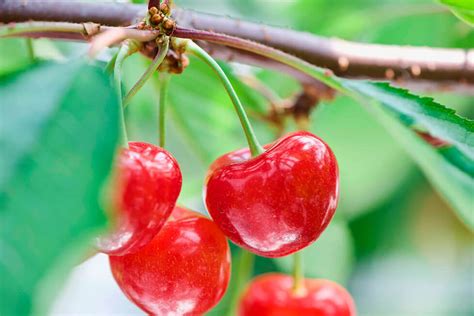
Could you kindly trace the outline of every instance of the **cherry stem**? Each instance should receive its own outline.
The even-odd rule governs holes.
[[[231,83],[225,73],[216,61],[204,50],[193,42],[189,41],[187,45],[187,50],[210,66],[218,76],[232,101],[233,104],[239,118],[247,140],[252,156],[257,156],[265,151],[258,141],[249,120],[244,108]]]
[[[252,41],[224,34],[211,32],[202,30],[186,29],[188,28],[177,27],[173,34],[174,37],[198,40],[202,40],[235,48],[250,52],[285,64],[310,76],[324,83],[334,89],[348,95],[353,96],[353,93],[342,85],[339,81],[333,78],[334,76],[328,71],[313,65],[297,57],[271,47]]]
[[[300,251],[293,254],[293,287],[292,289],[293,293],[297,293],[302,289],[304,288],[304,271],[302,253],[301,251]]]
[[[31,38],[27,38],[26,41],[27,50],[29,58],[32,63],[35,63],[37,60],[35,53],[34,43],[32,39]]]
[[[162,73],[159,80],[160,82],[160,86],[159,109],[159,146],[163,148],[165,147],[166,137],[166,122],[165,118],[166,114],[166,107],[168,88],[170,79],[170,75],[166,74],[167,73]]]
[[[119,51],[117,51],[112,57],[106,65],[105,68],[105,72],[110,75],[114,73],[114,70],[116,61]]]
[[[138,51],[139,45],[131,41],[126,41],[121,47],[115,58],[114,65],[114,80],[116,87],[118,95],[120,108],[119,113],[120,127],[120,138],[121,142],[124,147],[128,148],[128,140],[126,127],[124,114],[122,86],[122,69],[124,61],[128,57],[132,54]]]
[[[251,253],[246,250],[241,248],[239,251],[235,269],[235,273],[232,277],[236,278],[236,283],[231,294],[231,299],[228,311],[228,316],[233,316],[238,306],[239,301],[241,294],[245,287],[248,281],[252,276],[254,267],[255,255]]]
[[[129,104],[131,100],[138,92],[150,78],[158,69],[160,65],[163,61],[168,53],[169,45],[169,37],[166,37],[163,42],[159,46],[159,50],[152,63],[146,70],[140,78],[135,84],[125,97],[123,103],[124,108]]]

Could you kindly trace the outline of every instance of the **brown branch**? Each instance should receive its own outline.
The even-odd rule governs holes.
[[[452,49],[370,44],[350,42],[338,39],[320,37],[312,34],[273,27],[176,8],[173,13],[180,26],[213,31],[252,40],[279,49],[297,56],[315,65],[331,69],[337,75],[351,77],[429,82],[436,82],[444,84],[461,83],[474,84],[474,50]],[[2,0],[0,4],[0,21],[5,23],[29,20],[84,22],[92,22],[107,25],[129,25],[136,22],[147,8],[143,6],[125,4],[68,2],[57,0]]]

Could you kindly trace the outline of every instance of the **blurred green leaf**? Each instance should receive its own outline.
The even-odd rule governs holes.
[[[472,26],[474,26],[474,10],[455,9],[451,9],[454,14],[455,15],[460,19],[464,21],[468,24]]]
[[[451,162],[451,163],[459,168],[459,169],[468,174],[472,177],[474,177],[474,164],[472,160],[466,156],[455,147],[453,146],[443,148],[439,149],[439,153],[444,156],[444,158]]]
[[[382,125],[353,100],[347,97],[341,96],[329,104],[320,104],[311,117],[311,131],[323,139],[333,150],[338,160],[340,179],[340,198],[337,213],[352,219],[371,211],[389,199],[398,189],[415,169],[412,161],[398,143],[394,141]]]
[[[474,2],[471,0],[440,0],[441,3],[457,8],[463,9],[474,10]]]
[[[431,98],[417,96],[404,89],[392,87],[387,83],[374,83],[366,82],[346,81],[350,87],[366,96],[373,98],[379,101],[388,109],[397,116],[408,126],[420,126],[426,130],[430,134],[458,147],[460,151],[472,159],[474,159],[474,121],[463,118],[457,115],[455,111],[436,102]]]
[[[470,0],[438,0],[442,3],[448,6],[452,10],[454,14],[464,21],[472,26],[474,26],[474,1]]]
[[[0,76],[8,74],[25,68],[33,64],[32,60],[28,53],[27,43],[25,39],[11,38],[6,39],[0,39]]]
[[[362,96],[371,99],[376,102],[369,102],[362,100],[369,110],[387,129],[398,142],[403,145],[405,149],[419,166],[436,189],[443,195],[456,211],[462,221],[470,228],[474,230],[474,219],[472,207],[472,189],[474,185],[474,179],[470,174],[465,172],[466,167],[456,160],[449,159],[423,140],[410,129],[413,124],[420,125],[434,136],[446,140],[451,143],[465,155],[468,160],[464,160],[463,164],[473,165],[474,122],[457,116],[454,111],[439,104],[428,98],[422,98],[409,94],[406,90],[392,87],[384,83],[375,83],[363,81],[342,80],[345,85]]]
[[[109,173],[118,137],[118,101],[106,75],[99,69],[78,61],[67,64],[49,64],[36,67],[29,71],[0,78],[0,110],[6,119],[2,119],[2,132],[0,136],[0,221],[1,225],[0,236],[0,314],[8,315],[45,314],[49,304],[68,270],[85,257],[85,250],[94,235],[106,225],[106,219],[99,200],[102,186]]]

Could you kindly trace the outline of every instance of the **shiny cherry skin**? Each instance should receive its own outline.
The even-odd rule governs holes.
[[[217,159],[211,166],[206,180],[205,191],[205,203],[211,216],[225,234],[236,244],[258,255],[268,257],[281,257],[295,252],[314,242],[325,229],[334,215],[337,205],[339,188],[338,167],[336,159],[329,146],[313,134],[306,132],[296,132],[282,138],[273,144],[266,146],[266,152],[252,159],[249,151],[245,149],[229,153]]]
[[[170,153],[163,149],[154,145],[140,142],[129,142],[129,149],[123,149],[118,158],[112,197],[111,217],[114,225],[111,233],[98,239],[98,247],[101,251],[111,255],[124,255],[138,250],[150,242],[163,226],[173,210],[182,186],[182,175],[178,163]]]
[[[162,229],[148,245],[135,253],[123,256],[110,256],[110,264],[113,275],[118,284],[127,297],[144,311],[152,315],[201,315],[216,305],[222,297],[227,287],[230,276],[230,249],[224,235],[213,221],[199,214],[176,206],[169,220]]]
[[[293,278],[289,276],[275,273],[262,275],[253,280],[244,293],[240,301],[238,315],[243,316],[337,316],[356,316],[355,304],[351,296],[343,287],[329,280],[317,279],[308,279],[304,280],[304,287],[295,292],[293,289]]]

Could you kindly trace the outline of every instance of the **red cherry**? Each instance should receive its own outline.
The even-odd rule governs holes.
[[[241,150],[229,153],[216,160],[211,166],[205,190],[205,202],[211,216],[221,229],[232,241],[254,253],[267,257],[278,257],[287,255],[307,246],[316,240],[332,219],[337,206],[339,181],[337,161],[330,148],[319,138],[309,132],[297,132],[288,135],[267,148],[266,152],[252,159],[248,150]]]
[[[343,287],[331,281],[320,279],[308,279],[304,280],[304,287],[296,292],[293,289],[293,278],[289,276],[280,274],[265,274],[254,279],[242,296],[239,308],[239,316],[308,316],[356,316],[355,305],[351,296]]]
[[[225,237],[214,222],[197,213],[176,206],[170,219],[154,239],[146,246],[136,253],[123,256],[110,256],[110,263],[113,275],[119,286],[129,299],[146,312],[155,315],[201,315],[215,306],[222,297],[227,287],[230,276],[230,250]]]
[[[169,152],[163,149],[147,143],[131,142],[128,149],[123,149],[118,158],[117,175],[112,209],[114,210],[112,216],[115,222],[113,233],[99,239],[98,246],[101,251],[113,255],[122,255],[136,251],[150,242],[163,226],[172,212],[181,189],[182,177],[179,165]]]

